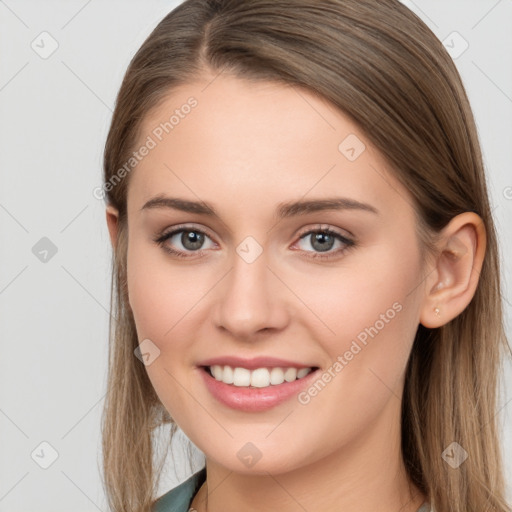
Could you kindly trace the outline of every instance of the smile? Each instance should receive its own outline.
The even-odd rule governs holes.
[[[280,366],[263,366],[263,364],[275,364],[267,362],[259,361],[258,366],[253,360],[250,369],[242,366],[222,364],[213,364],[201,365],[197,368],[208,392],[217,402],[232,409],[245,412],[262,412],[273,408],[294,398],[311,384],[321,371],[317,366],[306,367]]]
[[[291,367],[285,368],[278,367],[268,368],[264,367],[253,369],[249,369],[241,367],[234,367],[226,365],[213,365],[206,368],[214,378],[218,381],[238,387],[244,387],[263,388],[282,384],[285,382],[292,382],[298,379],[302,379],[311,372],[314,368],[301,368],[299,369]]]

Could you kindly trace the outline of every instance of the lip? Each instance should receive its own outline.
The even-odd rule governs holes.
[[[310,386],[312,381],[317,379],[320,371],[318,367],[303,378],[290,382],[285,382],[278,385],[272,385],[262,388],[239,387],[221,382],[212,377],[205,367],[197,368],[209,392],[217,401],[230,408],[245,412],[262,412],[273,408],[297,396],[300,391]],[[269,365],[261,365],[261,360],[257,360],[259,366],[255,366],[255,368],[267,366]],[[232,365],[226,362],[227,358],[222,360],[225,364]],[[290,367],[295,367],[296,363],[290,364]],[[299,365],[296,367],[308,367],[303,365]],[[215,363],[204,365],[205,366],[210,366]],[[238,366],[243,367],[240,363]]]
[[[242,358],[235,356],[222,356],[205,360],[198,363],[197,366],[209,366],[218,365],[222,366],[227,365],[233,368],[240,367],[252,370],[265,367],[270,368],[276,367],[287,368],[291,367],[299,369],[303,368],[318,367],[314,364],[308,365],[294,361],[281,359],[269,356],[261,356],[253,358]]]

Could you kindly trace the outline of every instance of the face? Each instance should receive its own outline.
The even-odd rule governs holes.
[[[131,174],[128,195],[128,289],[139,341],[149,354],[146,371],[162,403],[190,439],[212,460],[233,471],[260,473],[289,471],[343,452],[378,428],[382,437],[398,425],[404,372],[419,320],[423,289],[420,256],[412,199],[390,171],[381,155],[353,122],[327,102],[306,91],[272,83],[253,83],[222,75],[212,82],[192,83],[174,90],[144,122],[139,144],[149,148]]]

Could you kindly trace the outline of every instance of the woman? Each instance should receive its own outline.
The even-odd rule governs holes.
[[[442,45],[422,21],[396,0],[250,0],[186,0],[161,21],[133,58],[120,89],[105,149],[104,172],[108,227],[114,251],[111,354],[103,430],[104,473],[112,511],[380,511],[424,512],[511,511],[506,502],[496,420],[496,386],[502,348],[507,348],[502,321],[497,243],[475,124],[459,74]],[[153,439],[158,425],[179,426],[205,455],[206,467],[156,501],[155,496],[161,465],[155,469]]]

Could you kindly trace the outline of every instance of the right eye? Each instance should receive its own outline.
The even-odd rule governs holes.
[[[169,231],[165,231],[159,235],[154,241],[169,253],[175,256],[185,258],[194,257],[194,253],[201,255],[204,250],[202,247],[206,239],[212,239],[203,231],[194,227],[186,226],[178,226]],[[181,243],[181,247],[174,248]]]

